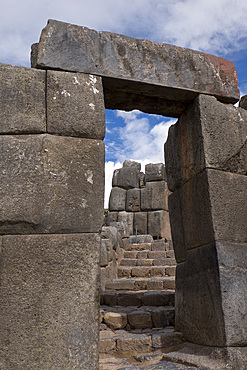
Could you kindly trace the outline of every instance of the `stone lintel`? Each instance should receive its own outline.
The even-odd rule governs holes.
[[[47,26],[43,29],[38,46],[33,47],[32,66],[37,68],[54,69],[76,72],[82,72],[102,76],[105,93],[105,106],[112,109],[119,108],[129,110],[136,108],[140,109],[144,107],[144,112],[153,113],[154,108],[151,106],[156,102],[155,113],[178,117],[197,94],[202,93],[216,96],[220,100],[230,103],[238,102],[239,94],[237,74],[233,63],[222,58],[200,52],[171,45],[144,40],[136,39],[122,35],[106,32],[98,32],[90,29],[53,20],[49,20]],[[138,102],[140,95],[147,99],[143,104]],[[113,103],[114,99],[118,103]]]

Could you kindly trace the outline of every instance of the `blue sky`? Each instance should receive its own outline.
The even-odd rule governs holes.
[[[0,62],[25,66],[30,66],[29,57],[31,44],[38,41],[41,31],[45,26],[49,18],[84,26],[94,29],[115,32],[138,38],[146,38],[154,41],[169,43],[217,55],[233,61],[237,69],[241,95],[247,94],[247,0],[241,0],[98,0],[10,0],[6,1],[0,0]],[[143,164],[153,162],[159,162],[164,161],[163,144],[166,139],[169,126],[177,120],[154,115],[149,116],[138,111],[129,112],[115,111],[106,111],[106,200],[109,195],[112,172],[115,168],[120,167],[124,159],[133,159],[139,161]]]

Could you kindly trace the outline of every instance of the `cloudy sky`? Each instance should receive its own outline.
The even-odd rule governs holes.
[[[247,94],[247,0],[98,0],[9,0],[0,0],[0,62],[25,66],[30,66],[29,57],[31,44],[38,41],[41,31],[45,26],[48,19],[54,19],[95,29],[119,33],[138,38],[146,38],[154,41],[169,43],[202,51],[224,57],[234,62],[238,72],[241,94]],[[138,111],[129,112],[115,111],[106,111],[106,118],[106,197],[108,199],[112,172],[114,168],[120,167],[124,159],[134,159],[144,163],[164,161],[163,144],[166,139],[169,126],[174,120],[154,115],[149,116]]]

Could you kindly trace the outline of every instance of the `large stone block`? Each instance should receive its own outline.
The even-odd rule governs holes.
[[[125,189],[138,188],[139,188],[139,179],[140,171],[134,166],[130,166],[128,167],[124,167],[120,169],[119,168],[118,177],[118,186]]]
[[[118,176],[120,169],[116,169],[115,171],[114,169],[112,180],[112,187],[118,186]]]
[[[134,213],[130,212],[129,212],[121,211],[123,212],[119,212],[118,217],[118,222],[123,223],[124,227],[124,233],[123,237],[128,237],[133,234],[133,227]]]
[[[158,239],[160,238],[171,239],[171,232],[170,227],[169,214],[166,210],[162,210],[158,211],[148,212],[148,234],[152,235],[153,237]]]
[[[231,242],[242,243],[247,243],[247,224],[246,220],[247,210],[247,176],[240,175],[216,170],[205,170],[183,185],[180,190],[174,192],[169,198],[169,208],[174,246],[176,256],[181,255],[186,258],[186,250],[194,248],[211,242],[215,240],[227,240]]]
[[[106,216],[104,220],[105,221],[105,225],[108,226],[110,226],[112,222],[117,222],[118,214],[117,210],[116,212],[112,211],[114,212],[110,212],[108,211]]]
[[[123,167],[130,167],[135,168],[139,173],[141,170],[141,163],[135,161],[129,160],[125,160],[123,163]]]
[[[247,175],[247,114],[246,110],[218,102],[213,96],[199,95],[191,106],[180,118],[176,124],[170,127],[167,141],[165,147],[166,166],[168,178],[168,186],[171,191],[178,189],[181,185],[206,168],[210,168],[221,169],[225,171]]]
[[[126,203],[126,211],[135,212],[136,212],[140,211],[141,195],[141,190],[138,188],[133,188],[135,189],[131,189],[127,190]]]
[[[168,211],[168,196],[170,193],[168,189],[167,182],[163,181],[156,181],[154,182],[148,182],[146,183],[146,187],[141,189],[141,210],[144,211],[160,210],[162,209]]]
[[[103,140],[105,132],[105,120],[104,122],[105,113],[103,91],[101,78],[97,76],[80,73],[73,73],[57,71],[47,71],[47,132],[54,134],[90,138]]]
[[[188,252],[187,261],[178,265],[176,275],[176,295],[175,299],[176,307],[176,329],[183,333],[187,341],[199,344],[211,346],[247,346],[247,332],[246,309],[244,302],[247,300],[247,283],[246,244],[231,243],[223,241],[206,245]]]
[[[0,213],[0,234],[63,233],[90,232],[100,232],[103,221],[104,171],[104,145],[102,141],[57,136],[46,134],[42,135],[22,135],[18,136],[0,135],[0,144],[2,155],[0,164],[1,182]]]
[[[109,210],[112,211],[123,211],[125,210],[126,200],[126,190],[118,187],[115,187],[111,189],[111,191],[109,201]]]
[[[163,163],[151,163],[146,165],[145,166],[145,178],[146,182],[157,181],[167,181],[167,178],[165,166]]]
[[[198,93],[203,93],[217,96],[224,101],[235,103],[239,97],[238,83],[236,69],[232,63],[222,58],[171,45],[136,39],[125,36],[107,32],[98,32],[86,28],[51,20],[49,20],[47,26],[43,29],[38,47],[37,57],[33,61],[33,66],[43,68],[58,69],[88,73],[103,76],[106,108],[115,109],[117,100],[117,108],[140,109],[146,112],[175,116],[179,116],[185,107],[195,98]]]
[[[58,235],[32,235],[4,236],[1,252],[0,323],[0,369],[67,369],[78,368],[90,370],[98,368],[98,331],[99,309],[99,261],[100,239],[98,234],[88,234]]]
[[[146,235],[147,233],[147,212],[137,212],[135,213],[134,214],[134,228],[133,230],[134,234],[142,235]]]
[[[0,134],[5,133],[41,133],[46,131],[45,88],[46,72],[44,71],[4,64],[0,63],[0,123]]]

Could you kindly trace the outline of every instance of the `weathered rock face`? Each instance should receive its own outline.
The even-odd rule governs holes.
[[[46,71],[31,70],[31,69],[22,67],[9,65],[0,63],[0,123],[0,134],[19,133],[42,133],[46,131],[45,88]]]
[[[104,120],[105,112],[101,78],[96,76],[79,73],[72,73],[56,71],[47,71],[47,131],[53,134],[73,136],[88,138],[99,139],[104,140],[105,126]]]
[[[170,223],[169,219],[169,215],[168,211],[163,210],[159,210],[159,211],[148,212],[148,233],[152,235],[157,239],[162,238],[167,239],[171,239]]]
[[[0,342],[0,365],[1,369],[37,368],[81,368],[89,370],[98,368],[98,326],[91,324],[98,321],[99,311],[98,281],[99,277],[99,249],[100,239],[98,234],[90,234],[53,235],[19,235],[3,236],[0,262],[1,270],[0,305],[1,319]]]
[[[103,213],[99,212],[99,206],[103,211],[104,167],[104,146],[102,141],[58,136],[46,134],[42,135],[18,135],[14,136],[6,135],[0,135],[1,149],[5,154],[1,161],[1,178],[2,186],[0,219],[1,223],[0,229],[2,234],[62,233],[79,232],[100,232],[103,220]]]
[[[126,206],[126,211],[135,212],[141,211],[140,210],[140,206],[141,200],[140,202],[141,196],[141,189],[129,189],[128,191],[127,189]]]
[[[121,188],[115,187],[113,188],[112,189],[110,194],[109,205],[109,210],[112,211],[123,211],[125,210],[126,198],[126,190]]]
[[[165,166],[163,163],[151,163],[146,165],[145,166],[145,178],[146,182],[157,181],[167,181],[167,178]]]
[[[141,210],[144,211],[158,210],[161,209],[168,211],[168,197],[169,193],[167,185],[167,182],[163,181],[159,181],[155,182],[147,182],[145,188],[141,189]]]
[[[182,331],[186,340],[202,345],[213,346],[242,347],[247,345],[245,310],[240,302],[246,299],[246,261],[247,227],[246,221],[247,209],[247,148],[246,144],[247,130],[247,115],[244,109],[221,103],[213,97],[200,95],[181,117],[175,125],[170,128],[167,142],[165,146],[166,164],[169,189],[173,192],[168,199],[172,233],[176,259],[178,263],[176,274],[176,329]],[[234,358],[238,352],[237,348],[229,361],[230,367],[235,362]],[[242,358],[239,362],[242,369]]]
[[[166,166],[168,186],[171,191],[178,189],[181,185],[206,168],[210,168],[247,175],[247,114],[246,110],[218,102],[214,97],[204,95],[200,95],[191,106],[180,118],[176,124],[170,127],[169,132],[168,139],[165,145]]]
[[[203,93],[216,96],[224,101],[234,103],[238,100],[239,95],[237,75],[234,65],[230,62],[224,59],[203,53],[166,44],[157,43],[146,40],[141,40],[107,32],[99,32],[86,28],[51,20],[49,20],[47,26],[43,29],[37,51],[33,55],[32,65],[39,68],[60,69],[75,72],[90,73],[103,76],[106,108],[115,109],[140,109],[147,112],[178,117],[190,102],[195,98],[198,93]]]
[[[177,266],[176,283],[176,303],[180,308],[176,313],[176,323],[177,329],[182,331],[188,341],[195,343],[212,346],[246,346],[247,342],[246,333],[247,329],[245,317],[246,315],[246,307],[240,302],[246,302],[247,296],[247,290],[246,281],[247,277],[246,252],[246,245],[242,244],[223,242],[214,242],[189,251],[187,261]]]

